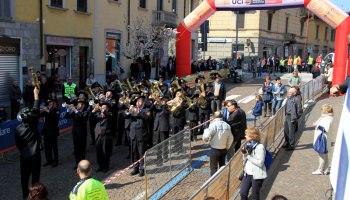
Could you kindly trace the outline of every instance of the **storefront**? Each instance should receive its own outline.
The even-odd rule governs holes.
[[[112,70],[116,70],[116,74],[120,74],[119,69],[116,69],[117,61],[117,60],[121,60],[119,61],[122,62],[121,57],[121,33],[110,32],[106,32],[106,36],[105,40],[106,44],[106,48],[105,52],[106,52],[105,58],[106,68],[106,81],[108,81],[111,74]]]
[[[4,104],[5,106],[9,106],[10,104],[9,93],[9,88],[13,85],[13,81],[17,80],[20,83],[18,84],[21,88],[20,72],[19,68],[20,68],[19,62],[20,50],[20,44],[21,40],[20,39],[8,38],[0,38],[0,72],[1,70],[0,77],[0,104]]]
[[[66,78],[70,76],[73,78],[73,82],[79,86],[79,89],[83,89],[85,86],[85,82],[89,73],[94,71],[90,69],[91,63],[90,63],[92,52],[91,53],[92,45],[92,39],[84,38],[58,37],[59,36],[46,36],[46,61],[45,68],[41,70],[46,76],[56,83],[56,89],[60,89],[57,87],[68,79]]]

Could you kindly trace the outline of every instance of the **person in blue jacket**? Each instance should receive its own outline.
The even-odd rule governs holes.
[[[254,120],[254,127],[256,127],[256,120],[258,120],[260,124],[260,127],[262,127],[262,123],[260,119],[260,117],[262,114],[262,104],[263,106],[262,97],[259,95],[257,95],[255,99],[256,103],[255,102],[255,107],[251,110],[253,110]]]
[[[284,94],[288,93],[287,92],[285,85],[281,83],[281,79],[280,77],[276,77],[276,84],[273,85],[273,106],[272,104],[273,115],[275,115],[277,108],[277,111],[281,108],[283,100],[284,100]]]

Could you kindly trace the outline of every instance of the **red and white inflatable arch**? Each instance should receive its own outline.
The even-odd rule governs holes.
[[[198,28],[200,25],[217,11],[257,10],[283,9],[292,8],[305,7],[307,8],[332,27],[336,29],[335,52],[335,59],[333,75],[333,85],[339,84],[343,82],[345,78],[346,68],[346,63],[348,48],[348,36],[350,33],[350,16],[346,13],[327,0],[207,0],[202,3],[185,18],[182,21],[178,27],[177,31],[180,32],[177,34],[176,53],[177,58],[176,65],[176,72],[178,76],[183,76],[191,74],[191,69],[190,65],[191,59],[191,32]]]

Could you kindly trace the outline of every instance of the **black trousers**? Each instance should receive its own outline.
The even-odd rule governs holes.
[[[125,132],[124,129],[125,124],[125,120],[123,116],[121,114],[119,115],[118,116],[118,121],[117,130],[118,128],[117,133],[117,143],[120,144],[122,143],[122,139]]]
[[[197,137],[198,132],[198,128],[197,128],[195,129],[194,129],[190,131],[191,133],[191,140],[192,140]],[[192,128],[197,126],[198,125],[198,121],[190,121],[189,126],[190,129],[192,129]]]
[[[17,118],[17,113],[19,112],[20,104],[20,103],[15,100],[11,100],[11,120],[13,120]]]
[[[287,115],[289,114],[285,115],[284,126],[284,132],[285,140],[287,143],[289,145],[294,147],[295,143],[295,134],[297,126],[297,122],[292,122],[291,115]]]
[[[41,154],[39,153],[27,158],[25,158],[25,159],[21,157],[20,162],[21,183],[22,188],[23,198],[27,198],[29,193],[28,184],[30,176],[31,174],[32,176],[32,185],[40,181],[41,160]]]
[[[177,134],[185,128],[182,126],[175,125],[172,129],[173,129],[173,134],[175,137],[175,143],[174,148],[175,146],[175,152],[180,152],[182,150],[183,146],[183,144],[184,134]]]
[[[215,96],[214,99],[214,100],[211,101],[211,108],[213,113],[216,111],[221,111],[222,109],[222,101],[218,99],[215,99]]]
[[[249,189],[252,188],[252,193],[251,191],[252,199],[255,200],[259,200],[260,198],[260,190],[262,186],[264,179],[253,179],[253,175],[245,175],[242,180],[240,193],[241,199],[242,200],[248,200]]]
[[[156,144],[158,144],[162,142],[168,138],[169,138],[169,131],[159,131],[159,128],[156,128],[158,129],[154,131],[154,137],[153,137],[155,145]],[[168,151],[169,146],[167,144],[163,144],[158,147],[157,155],[157,159],[162,159],[162,158],[166,159],[168,158],[169,150]]]
[[[238,139],[236,144],[235,147],[235,152],[237,152],[241,146],[242,139],[243,140],[246,138],[242,138],[242,137]]]
[[[73,142],[75,155],[76,163],[77,165],[80,161],[85,159],[86,147],[87,137],[86,135],[82,136],[78,136],[73,134]]]
[[[210,118],[210,114],[201,113],[199,117],[200,118],[200,122],[201,124],[209,120]],[[200,133],[198,134],[203,134],[204,130],[204,129],[209,127],[209,123],[206,124],[200,127]]]
[[[112,152],[113,144],[113,140],[111,139],[101,138],[97,138],[99,139],[95,140],[96,144],[97,162],[99,166],[100,169],[109,169],[110,159]]]
[[[57,140],[57,136],[54,136],[46,134],[45,133],[44,138],[45,154],[46,160],[48,163],[52,163],[53,162],[58,163],[58,149]]]
[[[139,141],[135,139],[132,139],[131,142],[131,155],[132,163],[134,163],[143,157],[146,151],[147,147],[147,140],[143,140]],[[144,170],[144,159],[143,159],[133,167],[135,171],[136,170]]]
[[[211,176],[215,174],[216,173],[218,169],[218,164],[220,168],[221,167],[225,165],[225,158],[227,153],[227,149],[219,149],[211,148],[210,157],[210,164]]]
[[[313,66],[313,65],[308,65],[308,71],[310,74]]]
[[[148,129],[149,135],[148,146],[150,149],[153,145],[153,139],[154,135],[153,137],[154,133],[153,129],[154,125],[154,120],[152,120],[154,119],[150,120],[148,125],[149,125],[148,127],[149,131]]]

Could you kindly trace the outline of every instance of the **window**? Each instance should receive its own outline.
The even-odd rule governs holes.
[[[163,0],[157,0],[157,10],[163,10],[164,9],[163,6]]]
[[[14,8],[13,1],[9,0],[0,0],[0,19],[11,20],[14,18],[13,13],[14,15],[14,11],[13,8]]]
[[[316,39],[320,38],[319,37],[319,25],[317,25],[316,28]]]
[[[273,14],[269,13],[268,13],[268,30],[270,30],[271,32],[272,26],[272,20]]]
[[[330,41],[335,41],[336,30],[335,29],[331,29]]]
[[[51,0],[50,2],[50,6],[61,8],[63,8],[63,0]]]
[[[173,13],[177,13],[177,0],[172,0],[172,11]]]
[[[288,33],[288,26],[289,18],[286,18],[285,31],[285,33]]]
[[[190,6],[191,13],[194,9],[194,0],[191,0],[191,5],[190,3],[191,8]]]
[[[77,11],[82,12],[88,12],[88,0],[77,0]]]
[[[325,40],[329,39],[328,38],[328,27],[326,27],[325,30]]]
[[[244,28],[245,20],[245,11],[241,11],[239,12],[238,21],[238,28]]]
[[[146,2],[147,4],[146,0],[140,0],[139,7],[141,8],[145,8],[146,10]]]
[[[304,22],[301,22],[300,35],[301,37],[303,35],[304,27]]]

